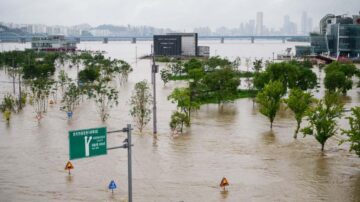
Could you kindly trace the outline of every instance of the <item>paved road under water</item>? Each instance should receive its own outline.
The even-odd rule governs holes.
[[[133,135],[133,187],[134,201],[360,201],[360,158],[348,151],[349,144],[338,146],[339,135],[327,141],[324,154],[320,153],[320,146],[313,137],[300,137],[296,141],[292,137],[295,126],[295,120],[289,111],[283,110],[278,114],[271,132],[267,118],[260,114],[251,99],[241,99],[223,106],[211,105],[202,106],[192,117],[192,125],[185,134],[177,137],[172,137],[168,125],[171,112],[175,110],[175,105],[166,100],[173,87],[185,85],[181,82],[171,82],[164,87],[158,76],[158,117],[159,133],[157,137],[151,136],[151,122],[142,136],[135,131]],[[120,88],[120,104],[110,112],[111,117],[105,124],[100,121],[93,103],[85,100],[76,110],[73,119],[68,121],[64,112],[59,111],[60,102],[50,107],[45,117],[38,125],[32,106],[28,105],[22,113],[13,115],[10,125],[1,120],[0,125],[0,201],[127,201],[127,150],[112,150],[105,156],[72,161],[75,168],[70,176],[63,170],[68,158],[68,130],[107,126],[109,130],[122,128],[128,123],[133,123],[129,113],[128,101],[134,84],[138,81],[145,79],[150,80],[150,60],[134,60],[136,52],[139,56],[150,52],[150,42],[142,42],[133,45],[126,42],[111,42],[107,45],[95,42],[79,44],[81,49],[105,50],[109,56],[124,59],[133,65],[134,71],[129,78],[129,82]],[[272,52],[278,52],[296,43],[262,42],[252,44],[242,41],[233,41],[222,44],[212,41],[201,43],[210,45],[212,52],[232,59],[236,56],[272,58]],[[360,100],[359,88],[350,91],[345,99],[347,108],[359,106]],[[126,134],[109,134],[108,141],[109,146],[121,145]],[[225,175],[231,184],[225,193],[219,187],[220,181]],[[106,188],[111,180],[115,180],[118,186],[113,195]],[[30,45],[4,44],[5,48],[11,49],[28,47]],[[11,85],[1,83],[1,92],[11,90]],[[343,119],[339,121],[341,126],[348,127],[347,121]],[[75,75],[76,70],[64,67],[71,75]],[[321,97],[324,88],[320,88],[316,96]],[[7,79],[4,72],[0,72],[1,80]],[[320,72],[315,67],[314,72]]]

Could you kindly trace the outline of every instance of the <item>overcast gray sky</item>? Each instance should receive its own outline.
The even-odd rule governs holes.
[[[231,27],[238,27],[240,23],[256,18],[256,12],[261,11],[264,13],[264,26],[271,27],[279,28],[283,23],[283,15],[289,15],[291,20],[299,24],[302,11],[306,11],[310,17],[314,18],[314,25],[325,13],[343,14],[347,13],[351,15],[359,13],[360,7],[360,0],[0,0],[0,22],[29,23],[35,23],[51,25],[73,25],[83,23],[88,23],[93,26],[101,24],[130,25],[148,25],[158,27],[167,27],[175,29],[181,29],[192,30],[192,28],[200,26],[207,26],[214,28],[222,26]]]

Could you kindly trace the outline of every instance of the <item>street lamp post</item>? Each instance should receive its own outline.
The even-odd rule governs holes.
[[[155,64],[155,54],[153,48],[153,44],[151,47],[152,60],[152,64],[151,68],[152,76],[153,94],[153,134],[156,135],[157,133],[157,116],[156,99],[156,73],[158,73],[158,65]]]
[[[274,64],[274,52],[272,52],[273,57],[272,60]]]

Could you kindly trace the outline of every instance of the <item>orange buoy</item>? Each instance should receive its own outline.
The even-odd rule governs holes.
[[[68,161],[65,167],[65,170],[68,170],[69,176],[71,174],[70,171],[72,169],[74,169],[74,167],[70,161]]]
[[[229,182],[228,182],[227,178],[223,177],[220,183],[220,187],[224,188],[225,191],[225,187],[228,186],[229,186]]]

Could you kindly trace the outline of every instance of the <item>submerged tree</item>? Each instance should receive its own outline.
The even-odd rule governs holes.
[[[342,134],[347,136],[349,138],[340,142],[340,143],[347,142],[351,143],[350,148],[350,152],[353,151],[360,157],[360,107],[355,107],[351,109],[352,113],[352,116],[348,117],[346,117],[349,121],[350,129],[346,130],[342,130]]]
[[[136,124],[140,132],[141,133],[143,129],[150,120],[151,110],[152,97],[150,92],[150,88],[146,80],[145,80],[135,84],[135,86],[133,94],[130,100],[130,103],[132,107],[130,111],[131,116],[133,117],[137,124]]]
[[[118,92],[116,89],[109,85],[109,82],[104,80],[100,80],[95,82],[89,86],[88,91],[87,91],[90,98],[93,98],[95,102],[102,121],[106,121],[109,116],[109,109],[118,104]]]
[[[263,63],[262,59],[255,59],[255,61],[253,63],[253,70],[256,72],[260,72],[262,68],[263,64],[261,63]]]
[[[264,115],[269,118],[270,122],[270,128],[272,129],[273,122],[277,112],[279,110],[281,101],[281,97],[283,96],[284,91],[284,87],[280,81],[272,81],[265,85],[265,86],[263,90],[259,92],[256,98],[256,102],[259,103],[260,107],[260,113]]]
[[[334,62],[330,64],[325,68],[326,75],[324,79],[324,84],[326,89],[333,92],[337,90],[340,90],[343,94],[347,94],[345,93],[352,88],[352,78],[358,71],[355,65],[353,64],[345,64],[338,62]]]
[[[337,124],[336,120],[342,116],[343,109],[343,105],[341,101],[340,97],[338,93],[331,93],[327,92],[324,98],[318,102],[314,108],[310,109],[309,114],[308,112],[307,118],[309,125],[301,130],[303,132],[304,136],[309,135],[313,135],[317,141],[321,144],[321,149],[323,152],[326,141],[334,135],[336,134],[337,130]]]
[[[129,74],[133,71],[132,67],[126,62],[122,60],[115,60],[114,63],[116,71],[120,74],[120,84],[123,84],[127,82]]]
[[[189,116],[185,113],[177,111],[171,115],[170,127],[174,133],[182,133],[183,131],[183,127],[185,126],[189,127],[190,125],[190,121]]]
[[[171,76],[172,76],[171,71],[171,70],[167,68],[163,68],[162,70],[161,68],[160,74],[162,81],[163,79],[164,85],[165,86],[168,81],[169,81]]]
[[[296,62],[292,62],[273,63],[268,66],[263,72],[259,72],[255,73],[254,80],[254,85],[257,89],[261,90],[265,85],[271,81],[279,81],[283,84],[284,88],[284,93],[286,93],[287,89],[298,88],[305,90],[312,89],[316,87],[317,82],[317,78],[315,73],[311,69],[304,67],[304,65]]]
[[[71,118],[73,114],[75,107],[79,105],[80,100],[81,90],[74,82],[71,82],[71,83],[67,85],[66,90],[63,95],[62,101],[62,109],[68,114],[68,118]]]
[[[48,98],[49,98],[51,88],[54,82],[50,79],[46,78],[37,78],[39,79],[34,79],[30,81],[30,85],[32,101],[38,121],[39,121],[43,118],[43,114],[47,111]]]
[[[191,98],[190,93],[190,89],[188,88],[175,88],[173,92],[168,96],[168,100],[171,100],[172,103],[176,103],[177,105],[178,110],[182,113],[185,113],[189,120],[189,124],[190,122],[190,118],[191,112],[192,110],[196,110],[200,108],[200,103]]]
[[[60,70],[58,76],[58,82],[60,85],[61,90],[62,94],[64,92],[64,88],[66,84],[70,81],[70,79],[67,74],[64,70]]]
[[[242,62],[240,57],[238,55],[232,63],[233,68],[236,70],[238,70],[239,66],[241,66],[241,62]]]
[[[6,94],[8,95],[5,95],[0,106],[0,109],[3,114],[4,119],[9,123],[11,118],[11,114],[14,110],[15,112],[15,101],[14,97],[10,94]]]
[[[168,67],[171,71],[172,75],[175,76],[181,75],[183,71],[184,71],[182,62],[180,61],[174,63],[170,63],[169,62]]]
[[[295,88],[290,91],[290,94],[288,98],[284,100],[288,107],[294,112],[296,121],[297,121],[297,126],[294,134],[294,138],[296,139],[302,120],[305,115],[305,113],[309,110],[310,106],[313,101],[312,95],[303,91],[300,89]]]
[[[208,92],[208,95],[212,97],[216,100],[218,104],[220,104],[233,100],[236,96],[238,92],[238,87],[240,84],[240,78],[237,76],[236,71],[231,68],[227,67],[225,67],[207,74],[204,76],[203,83],[206,88]]]

